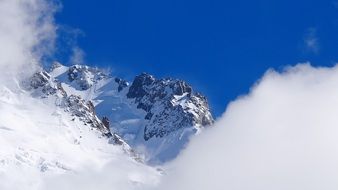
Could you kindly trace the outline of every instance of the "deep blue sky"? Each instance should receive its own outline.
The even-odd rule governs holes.
[[[65,0],[63,4],[63,8],[57,15],[57,23],[61,24],[64,31],[70,31],[70,27],[74,29],[80,29],[83,33],[73,45],[77,45],[84,50],[86,63],[97,66],[113,68],[115,74],[130,80],[137,74],[144,71],[153,74],[157,77],[165,77],[169,76],[183,79],[187,81],[200,92],[207,96],[214,114],[218,116],[223,112],[229,102],[249,90],[250,86],[269,68],[279,69],[286,65],[293,65],[299,62],[311,61],[315,65],[321,65],[332,66],[337,59],[338,51],[338,1],[322,0],[240,0],[233,1],[223,0],[97,0],[83,0],[79,1]],[[59,55],[58,59],[67,63],[67,52],[65,48]]]

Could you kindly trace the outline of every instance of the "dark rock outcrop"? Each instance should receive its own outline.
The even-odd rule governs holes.
[[[68,79],[70,82],[74,82],[75,81],[81,90],[86,90],[90,88],[95,82],[104,78],[109,77],[100,70],[96,68],[89,67],[84,65],[74,65],[70,67],[67,74],[68,75]]]
[[[118,92],[121,92],[124,88],[128,87],[128,82],[122,79],[116,77],[114,81],[118,84]]]
[[[207,101],[205,97],[193,91],[192,87],[185,82],[184,81],[170,78],[164,79],[156,79],[152,76],[143,72],[140,76],[136,76],[127,93],[127,98],[133,99],[138,108],[143,110],[146,112],[145,119],[150,121],[146,125],[144,131],[144,139],[148,140],[153,137],[163,137],[172,132],[184,127],[195,126],[201,127],[211,125],[214,121],[209,109]]]

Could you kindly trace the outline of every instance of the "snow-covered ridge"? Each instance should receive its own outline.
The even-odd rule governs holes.
[[[19,88],[13,88],[0,85],[0,181],[0,190],[11,190],[22,189],[33,190],[58,189],[48,184],[56,178],[67,178],[80,175],[84,175],[88,172],[99,171],[107,165],[115,169],[103,172],[115,180],[109,183],[116,185],[123,184],[117,189],[131,189],[137,186],[150,185],[156,183],[159,173],[153,168],[147,166],[137,159],[127,143],[109,130],[93,111],[93,105],[77,96],[64,93],[61,85],[56,84],[54,79],[47,72],[40,72],[34,75],[29,85],[25,84]],[[63,184],[65,188],[60,189],[75,189],[67,187],[70,182]]]
[[[65,107],[75,114],[86,112],[91,113],[80,116],[86,121],[92,123],[103,123],[101,120],[105,117],[106,128],[102,127],[98,127],[104,134],[108,131],[127,143],[135,150],[144,155],[147,161],[151,163],[161,163],[175,158],[179,152],[183,149],[189,140],[190,136],[196,134],[202,128],[211,125],[213,121],[206,98],[200,94],[194,91],[192,87],[185,82],[181,80],[169,78],[163,79],[157,79],[151,75],[144,73],[139,75],[130,83],[120,78],[111,76],[103,72],[99,69],[90,67],[83,65],[75,65],[68,67],[58,63],[54,63],[49,72],[43,71],[39,73],[32,79],[31,86],[35,88],[39,88],[41,97],[47,96],[51,94],[55,94],[59,97],[65,96],[66,103]],[[40,85],[39,79],[45,85]]]
[[[177,79],[157,79],[149,74],[143,73],[139,75],[130,83],[120,78],[111,76],[98,69],[81,65],[65,66],[56,62],[50,70],[42,70],[36,73],[27,80],[14,87],[10,87],[0,84],[0,178],[7,183],[0,183],[0,189],[8,190],[16,189],[49,189],[48,178],[53,179],[57,176],[74,176],[90,173],[94,170],[104,171],[104,175],[114,176],[112,184],[123,184],[122,189],[130,189],[136,187],[154,186],[162,172],[143,163],[157,164],[173,159],[186,145],[190,137],[213,122],[206,99],[185,82]],[[109,170],[100,169],[108,166]]]
[[[26,84],[26,87],[32,95],[34,97],[46,99],[48,101],[54,101],[56,106],[63,109],[65,112],[69,112],[73,118],[72,117],[72,121],[78,120],[83,122],[84,124],[101,132],[104,137],[110,138],[111,142],[121,145],[124,144],[125,148],[129,146],[116,134],[111,132],[109,128],[109,121],[104,122],[105,120],[101,121],[98,117],[95,112],[95,108],[91,100],[87,101],[83,99],[78,95],[68,94],[63,88],[60,82],[45,71],[40,71],[33,75],[28,86]]]
[[[198,93],[194,93],[192,87],[185,82],[184,81],[170,78],[157,80],[152,76],[145,73],[140,74],[142,75],[136,76],[127,94],[127,97],[135,100],[137,107],[147,112],[145,119],[148,120],[144,130],[144,138],[146,141],[154,137],[161,138],[166,136],[173,132],[186,127],[192,126],[197,130],[202,127],[211,125],[214,122],[208,106],[206,98]]]

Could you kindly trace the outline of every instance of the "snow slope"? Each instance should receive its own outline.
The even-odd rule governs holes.
[[[191,135],[198,133],[202,128],[212,124],[213,120],[205,97],[193,91],[191,87],[183,81],[169,78],[165,79],[156,79],[152,76],[144,73],[135,77],[134,81],[130,84],[122,79],[108,75],[96,68],[92,68],[84,65],[74,65],[70,67],[66,67],[59,63],[54,63],[50,72],[51,76],[61,83],[62,88],[69,94],[80,96],[84,100],[93,102],[97,115],[101,118],[105,117],[109,118],[110,126],[110,130],[122,137],[127,143],[137,151],[145,156],[148,162],[153,164],[162,163],[175,158],[188,142]]]
[[[70,189],[74,189],[75,182],[64,180],[77,175],[77,179],[82,181],[82,185],[93,185],[100,181],[108,181],[107,185],[115,185],[114,189],[132,189],[155,184],[158,178],[159,174],[156,170],[145,165],[137,161],[126,153],[125,149],[121,146],[110,143],[108,138],[102,135],[102,131],[89,126],[83,121],[55,103],[56,98],[44,98],[32,97],[32,91],[23,90],[19,85],[11,88],[1,85],[0,92],[0,190],[9,190]],[[84,175],[90,171],[95,171],[100,180],[93,178],[92,181],[83,181]],[[108,172],[99,172],[108,165],[114,168]],[[55,181],[63,181],[59,183],[54,184]],[[89,187],[86,189],[94,189]]]
[[[153,164],[162,163],[176,157],[188,142],[190,136],[196,134],[202,128],[213,122],[206,100],[203,96],[193,91],[191,87],[182,81],[173,79],[155,79],[152,75],[144,74],[136,76],[132,84],[118,78],[109,76],[98,69],[80,65],[68,67],[55,63],[50,72],[42,70],[23,82],[13,81],[10,86],[0,84],[0,180],[0,190],[25,190],[94,189],[142,189],[152,187],[158,184],[162,171],[154,167],[146,165],[143,161]]]

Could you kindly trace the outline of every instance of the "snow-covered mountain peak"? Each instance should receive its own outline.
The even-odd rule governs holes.
[[[51,94],[42,98],[29,96],[32,91],[39,91],[45,86],[42,85],[37,88],[31,88],[28,92],[24,89],[19,93],[0,85],[0,154],[0,179],[1,177],[0,189],[4,190],[21,189],[34,190],[55,188],[50,186],[54,180],[67,179],[77,179],[91,174],[91,172],[100,172],[105,173],[99,175],[110,175],[109,179],[113,179],[112,184],[122,186],[120,189],[133,189],[137,187],[155,184],[160,173],[154,168],[149,167],[135,160],[132,152],[126,152],[125,144],[117,145],[114,140],[114,136],[108,139],[102,135],[102,131],[91,126],[91,120],[81,120],[83,114],[88,113],[88,119],[94,118],[93,107],[77,97],[73,96],[69,98],[61,98],[68,101],[72,106],[63,107],[55,104],[56,95]],[[62,181],[61,189],[73,189],[76,187],[69,187],[70,182]],[[104,170],[105,167],[113,167],[113,169]],[[34,76],[43,80],[46,78],[39,76]],[[70,109],[77,110],[74,112]],[[46,74],[42,72],[38,74]],[[94,179],[93,183],[97,183]]]
[[[122,78],[112,76],[98,69],[83,65],[66,66],[55,62],[49,71],[41,70],[14,89],[9,89],[4,85],[0,85],[0,107],[4,108],[0,113],[0,141],[3,146],[0,151],[0,174],[12,179],[19,173],[10,173],[11,170],[18,171],[22,168],[39,173],[69,173],[78,171],[89,164],[93,167],[99,167],[113,160],[124,161],[126,165],[138,168],[142,171],[150,170],[150,174],[142,174],[156,180],[159,172],[143,163],[160,164],[175,158],[187,144],[191,136],[213,123],[213,119],[208,106],[206,98],[193,90],[189,84],[182,80],[170,78],[158,79],[148,73],[142,73],[134,78],[130,83]],[[125,179],[135,181],[134,177],[130,178],[127,170]],[[22,184],[31,183],[37,184],[40,182],[23,181]],[[147,180],[148,185],[153,183]],[[8,120],[6,118],[16,118]]]
[[[156,79],[152,76],[143,72],[140,76],[136,76],[127,94],[127,97],[135,100],[137,107],[147,112],[145,119],[149,121],[146,126],[144,132],[144,138],[146,141],[153,137],[163,137],[170,134],[172,132],[184,127],[193,126],[196,130],[200,127],[211,125],[214,122],[205,97],[193,91],[192,87],[185,82],[181,80],[169,78],[163,79]]]
[[[38,73],[33,77],[34,85],[41,89],[41,93],[52,94],[56,92],[60,94],[66,94],[66,102],[72,102],[70,111],[75,114],[77,109],[85,110],[86,114],[95,124],[96,120],[95,117],[103,119],[104,117],[112,134],[119,136],[134,149],[140,153],[145,155],[147,160],[152,163],[161,163],[175,158],[179,152],[183,149],[189,140],[190,136],[195,134],[202,128],[211,125],[214,121],[209,109],[206,98],[200,94],[194,91],[192,87],[184,81],[177,79],[170,78],[158,79],[151,75],[146,73],[142,73],[134,78],[134,80],[130,83],[118,77],[114,77],[98,69],[83,65],[75,65],[67,67],[59,63],[54,63],[50,72],[48,73],[44,71]],[[96,109],[92,112],[87,109],[89,103]],[[86,122],[89,118],[83,118]],[[74,105],[74,101],[79,103]]]
[[[106,74],[105,74],[100,70],[96,68],[89,67],[84,65],[74,65],[70,67],[69,67],[67,75],[68,75],[68,80],[71,82],[75,82],[81,90],[86,90],[93,86],[92,85],[98,81],[108,77]]]
[[[54,105],[62,108],[65,112],[69,112],[73,118],[72,117],[72,121],[78,120],[82,122],[86,125],[101,132],[103,136],[110,138],[112,143],[122,145],[129,150],[129,145],[122,140],[117,134],[111,133],[110,128],[104,122],[100,120],[96,114],[94,105],[92,101],[88,100],[84,100],[81,96],[72,94],[66,92],[62,86],[62,83],[45,71],[43,70],[36,73],[31,77],[30,82],[28,89],[32,89],[30,91],[33,97],[44,98],[48,99],[47,102],[54,102]],[[55,69],[65,67],[58,63],[58,67],[55,67]],[[106,123],[110,121],[106,121]]]
[[[51,72],[56,69],[65,66],[60,63],[61,62],[54,61],[49,69],[50,73]]]
[[[47,97],[47,96],[56,94],[59,97],[66,97],[67,95],[66,91],[62,88],[61,83],[60,83],[47,72],[43,70],[44,71],[40,71],[34,74],[30,80],[30,87],[36,90],[32,92],[36,95],[35,96]]]

